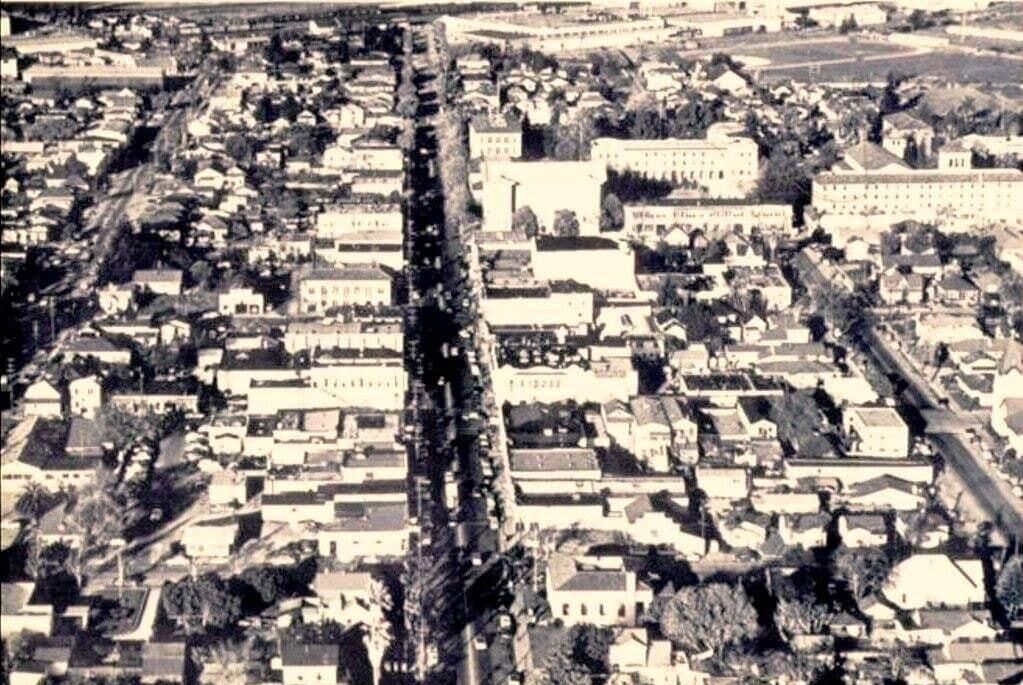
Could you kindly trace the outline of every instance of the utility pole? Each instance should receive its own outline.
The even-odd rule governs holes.
[[[50,325],[50,342],[52,343],[55,337],[55,314],[54,297],[50,296],[47,301],[48,301],[48,309]]]

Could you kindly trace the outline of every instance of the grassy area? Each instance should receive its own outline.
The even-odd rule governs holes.
[[[95,596],[90,607],[90,627],[100,634],[111,635],[133,631],[137,628],[141,619],[147,595],[149,591],[145,589],[131,588],[124,588],[120,593],[115,589],[106,590],[99,595]]]
[[[819,82],[840,81],[885,81],[890,71],[913,75],[920,74],[953,81],[980,83],[1018,83],[1023,77],[1023,62],[993,55],[974,55],[950,52],[933,52],[928,54],[903,56],[893,55],[891,59],[861,61],[824,65],[810,77],[806,66],[764,71],[764,78],[768,81],[778,81],[790,79]]]

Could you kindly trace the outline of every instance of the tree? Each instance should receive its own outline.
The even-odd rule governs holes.
[[[607,651],[613,637],[612,630],[588,624],[578,624],[560,636],[555,646],[548,654],[543,665],[543,674],[536,682],[553,685],[591,685],[595,677],[608,673]]]
[[[859,29],[858,25],[854,15],[850,14],[841,23],[839,27],[839,33],[844,35]]]
[[[240,576],[240,580],[250,586],[259,596],[265,605],[271,605],[280,598],[289,584],[289,578],[286,569],[278,566],[258,566],[245,569]]]
[[[120,509],[107,492],[102,489],[95,489],[86,494],[77,496],[69,505],[65,513],[64,523],[68,530],[78,536],[79,544],[75,553],[71,557],[71,570],[79,586],[82,586],[84,563],[93,554],[108,545],[114,538],[123,535],[123,521]]]
[[[521,231],[525,234],[527,238],[532,238],[539,234],[539,226],[537,217],[530,207],[524,206],[517,209],[513,215],[512,226],[515,231]]]
[[[226,153],[239,164],[243,165],[247,165],[251,162],[253,154],[253,147],[249,138],[238,133],[233,133],[228,136],[224,142],[224,148]]]
[[[553,231],[554,235],[562,237],[578,237],[580,234],[580,228],[578,220],[574,211],[568,210],[558,210],[555,214],[553,226]]]
[[[613,193],[608,193],[603,200],[600,227],[600,231],[616,231],[621,230],[624,224],[624,208],[622,203],[618,196]]]
[[[187,632],[191,634],[211,628],[219,630],[234,624],[241,615],[241,603],[239,598],[230,592],[225,582],[216,573],[208,573],[196,579],[188,578],[166,585],[162,597],[163,609]]]
[[[853,597],[857,599],[870,595],[879,590],[884,584],[892,570],[892,564],[888,557],[882,550],[871,548],[856,550],[841,546],[832,559],[833,577],[844,583]]]
[[[719,659],[727,647],[740,644],[755,637],[758,631],[757,613],[744,588],[720,582],[681,588],[663,609],[660,624],[662,633],[678,647],[691,652],[712,650]]]
[[[811,185],[798,156],[789,152],[782,145],[773,149],[760,174],[755,193],[760,200],[773,201],[802,206],[809,203]]]
[[[1004,612],[1007,619],[1011,621],[1023,618],[1023,555],[1017,554],[1008,560],[1002,568],[998,576],[995,587],[995,595]]]
[[[826,605],[818,603],[808,598],[787,599],[783,597],[778,599],[774,613],[775,623],[782,635],[789,640],[798,635],[816,634],[821,633],[828,624],[832,615],[831,611]]]

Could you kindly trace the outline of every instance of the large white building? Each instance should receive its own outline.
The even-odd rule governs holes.
[[[676,185],[693,184],[706,189],[713,197],[732,198],[743,197],[754,188],[758,175],[758,147],[751,138],[731,136],[731,126],[712,126],[704,139],[683,139],[643,140],[608,138],[597,138],[592,141],[590,153],[592,160],[599,161],[611,169],[621,172],[630,171],[645,177],[668,181]]]
[[[535,215],[542,230],[549,231],[553,228],[557,211],[562,210],[574,211],[582,235],[595,235],[599,233],[599,221],[601,205],[601,189],[607,177],[605,165],[598,161],[486,161],[483,166],[482,180],[483,230],[505,232],[511,229],[516,211],[528,206]]]
[[[586,285],[598,290],[621,290],[630,291],[635,289],[635,257],[628,245],[610,239],[593,236],[571,237],[539,236],[533,242],[531,253],[532,271],[537,278],[552,281],[572,281]]]
[[[813,182],[813,205],[824,228],[871,224],[885,226],[905,220],[938,221],[968,226],[1001,222],[1023,225],[1023,172],[1017,169],[972,169],[970,163],[970,152],[961,146],[949,144],[939,152],[938,169],[914,169],[884,149],[870,143],[864,143],[845,153],[845,157],[829,171],[817,175]]]
[[[505,160],[518,159],[522,154],[522,128],[519,123],[490,117],[479,116],[473,118],[469,124],[469,143],[470,159]]]
[[[545,328],[563,327],[570,331],[584,330],[594,322],[594,295],[588,290],[540,282],[529,285],[488,288],[480,303],[481,314],[490,326],[533,326]]]
[[[626,569],[622,558],[574,558],[558,553],[549,558],[546,580],[546,589],[552,615],[569,626],[579,623],[588,623],[603,626],[633,626],[653,600],[652,589],[638,579],[635,572]]]
[[[467,43],[494,43],[512,48],[525,47],[535,50],[547,52],[626,46],[639,43],[655,42],[670,37],[675,29],[666,27],[663,18],[618,19],[606,15],[586,17],[579,16],[569,19],[555,15],[525,12],[517,13],[510,12],[502,14],[444,16],[441,20],[445,26],[447,39],[454,44]]]

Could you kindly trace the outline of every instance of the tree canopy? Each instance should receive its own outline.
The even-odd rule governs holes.
[[[711,649],[719,658],[726,648],[746,642],[756,637],[759,631],[757,612],[744,588],[720,582],[684,587],[675,594],[662,610],[660,624],[661,632],[678,647],[692,653]]]

